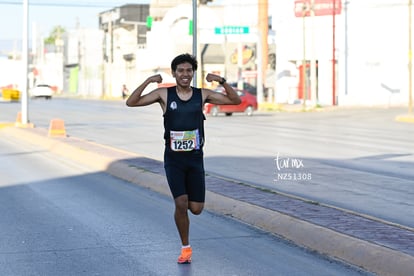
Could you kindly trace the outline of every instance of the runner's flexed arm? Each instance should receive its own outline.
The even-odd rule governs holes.
[[[205,100],[205,102],[210,102],[208,103],[227,105],[234,104],[236,105],[241,103],[241,100],[237,93],[234,90],[226,81],[223,77],[214,74],[208,73],[205,79],[209,82],[215,81],[221,84],[225,90],[226,94],[218,93],[208,89],[203,89],[203,97]]]
[[[160,83],[162,82],[162,78],[160,74],[157,74],[147,78],[142,84],[137,87],[129,97],[126,102],[126,105],[130,107],[137,106],[142,106],[149,105],[156,102],[160,102],[161,105],[163,101],[164,103],[162,96],[161,98],[162,91],[166,89],[164,88],[158,88],[145,95],[141,95],[142,93],[149,84],[154,83]]]

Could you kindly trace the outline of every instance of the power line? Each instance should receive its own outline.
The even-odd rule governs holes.
[[[120,4],[110,3],[64,3],[44,2],[39,2],[35,3],[31,2],[30,1],[29,6],[39,6],[60,7],[73,7],[94,8],[109,8],[116,6]],[[13,1],[0,1],[0,5],[22,5],[21,1],[17,2]]]

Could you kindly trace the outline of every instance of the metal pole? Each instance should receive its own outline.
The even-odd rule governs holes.
[[[265,76],[265,72],[263,72],[263,67],[264,69],[263,62],[263,49],[263,44],[262,46],[263,38],[262,40],[263,35],[260,29],[257,34],[258,35],[257,50],[257,97],[259,104],[264,102],[264,93],[263,89],[264,85],[263,86],[265,79],[262,77]],[[267,44],[267,39],[266,42]]]
[[[345,1],[344,3],[345,5],[344,9],[345,25],[345,43],[344,47],[345,47],[344,51],[344,55],[345,61],[344,59],[345,70],[344,74],[345,82],[345,95],[349,94],[348,93],[348,7],[349,1]]]
[[[197,53],[198,51],[197,42],[198,44],[197,37],[197,0],[193,0],[192,3],[193,21],[193,35],[192,40],[193,44],[192,47],[192,52],[193,56],[198,57]],[[197,86],[197,77],[198,73],[196,72],[193,77],[193,85],[196,86]],[[201,70],[200,68],[199,71]]]
[[[332,22],[332,105],[336,105],[336,69],[335,50],[336,46],[335,45],[335,18],[336,8],[335,3],[336,5],[336,0],[331,0],[333,1],[332,16],[333,21]]]
[[[22,83],[21,112],[21,123],[24,125],[28,124],[29,121],[28,116],[28,4],[29,0],[23,0],[23,22],[22,45],[22,58],[21,56],[22,64]]]
[[[105,99],[108,95],[108,97],[112,96],[112,77],[113,53],[113,27],[112,23],[113,17],[113,11],[110,11],[110,20],[108,24],[108,28],[109,38],[110,39],[109,44],[109,54],[107,71],[109,80],[107,83],[105,88],[103,98]]]
[[[311,93],[310,98],[314,106],[318,105],[317,92],[317,79],[316,74],[317,66],[316,68],[315,47],[315,21],[315,12],[314,10],[315,0],[311,0],[310,6],[311,26],[311,47],[310,68],[310,89]]]
[[[258,0],[258,27],[260,36],[258,38],[258,53],[257,58],[258,56],[257,73],[258,71],[257,78],[257,94],[259,103],[261,103],[265,100],[268,101],[269,99],[264,99],[264,93],[263,89],[266,82],[266,75],[268,63],[268,26],[269,28],[268,19],[268,0]]]
[[[408,52],[409,50],[408,58],[409,58],[408,62],[409,80],[409,85],[408,89],[409,93],[408,112],[408,113],[412,113],[412,0],[408,0],[409,17],[409,21],[408,32],[409,30],[408,39],[409,47]]]
[[[302,16],[303,46],[303,52],[302,69],[303,83],[302,88],[303,104],[303,108],[306,108],[307,92],[308,89],[307,84],[308,79],[307,78],[307,74],[306,47],[306,23],[305,19],[308,8],[306,3],[304,3],[303,6]]]

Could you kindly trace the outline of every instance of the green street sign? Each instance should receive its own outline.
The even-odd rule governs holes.
[[[220,27],[215,27],[215,34],[220,34],[224,35],[233,34],[248,34],[249,32],[249,27],[247,26],[224,26]]]

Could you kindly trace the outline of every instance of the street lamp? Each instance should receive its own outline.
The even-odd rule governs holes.
[[[21,57],[22,63],[22,77],[23,82],[22,88],[21,117],[21,122],[23,126],[27,125],[29,121],[28,116],[28,16],[28,4],[29,0],[23,0],[23,21],[22,44],[22,53]]]
[[[192,26],[193,33],[192,34],[192,54],[197,57],[197,61],[201,59],[198,59],[199,55],[198,38],[197,40],[198,32],[198,24],[197,5],[197,0],[193,0],[192,3],[192,11],[193,15]],[[197,82],[202,79],[197,77],[200,76],[201,70],[200,71],[199,69],[193,77],[193,85],[197,87]]]

